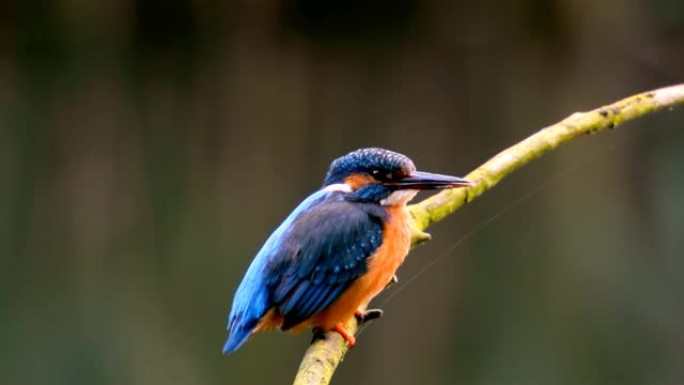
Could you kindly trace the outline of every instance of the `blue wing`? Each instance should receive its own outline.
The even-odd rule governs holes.
[[[328,307],[357,278],[367,271],[367,260],[381,244],[385,211],[376,205],[353,203],[345,201],[325,201],[305,212],[297,219],[282,245],[283,251],[269,263],[268,273],[271,278],[268,283],[272,290],[272,300],[278,311],[285,318],[281,329],[286,330]]]
[[[367,270],[367,259],[381,245],[383,224],[386,214],[382,208],[372,205],[342,201],[339,194],[322,190],[312,195],[299,205],[268,239],[251,264],[236,293],[228,320],[229,337],[223,349],[224,353],[230,353],[245,343],[260,320],[274,306],[284,317],[283,329],[288,329],[330,305],[353,281]]]

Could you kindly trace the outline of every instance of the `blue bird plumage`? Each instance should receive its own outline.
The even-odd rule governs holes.
[[[228,321],[229,337],[222,352],[231,353],[247,341],[253,329],[270,308],[275,306],[284,317],[282,329],[286,330],[325,308],[344,291],[353,280],[366,271],[367,265],[365,260],[380,244],[382,237],[382,222],[386,214],[381,210],[371,205],[356,205],[342,200],[339,192],[322,190],[313,194],[300,204],[274,232],[254,259],[236,293]],[[331,255],[337,258],[326,258]]]
[[[261,322],[272,313],[277,317],[277,323],[269,326],[288,330],[329,309],[352,285],[369,272],[370,261],[385,242],[386,224],[391,221],[389,208],[398,204],[405,208],[406,201],[420,189],[444,188],[469,185],[467,181],[454,177],[418,172],[410,159],[403,155],[383,149],[372,148],[358,150],[334,160],[325,178],[324,187],[304,200],[269,237],[250,265],[236,292],[228,319],[228,338],[223,348],[225,354],[231,353],[244,344],[255,331],[262,330]],[[397,257],[402,259],[409,247],[407,243]],[[406,226],[404,217],[398,226]],[[408,228],[399,227],[405,234]],[[408,189],[408,195],[402,193]],[[400,193],[393,198],[395,192]]]
[[[226,354],[234,351],[244,344],[261,317],[265,314],[269,307],[270,296],[268,290],[271,276],[266,273],[269,265],[279,254],[285,237],[293,222],[304,212],[311,207],[319,203],[331,195],[329,191],[319,190],[300,203],[297,207],[271,235],[250,265],[243,279],[238,288],[233,301],[233,305],[228,317],[228,326],[229,336],[223,348],[223,353]]]
[[[269,273],[281,278],[274,282],[272,303],[285,318],[281,330],[287,330],[324,309],[345,290],[352,281],[367,270],[366,259],[380,246],[385,213],[370,205],[356,205],[333,197],[322,201],[300,215],[285,239],[292,253],[274,258]]]

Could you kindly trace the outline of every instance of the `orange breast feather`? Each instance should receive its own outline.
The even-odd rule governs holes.
[[[369,259],[368,271],[360,277],[325,310],[287,331],[296,332],[311,326],[317,327],[324,330],[331,330],[338,324],[346,321],[352,317],[357,309],[365,308],[371,300],[385,288],[398,268],[403,262],[409,250],[411,234],[408,224],[408,213],[405,206],[388,206],[389,220],[384,224],[383,243]],[[257,332],[278,328],[283,324],[283,318],[275,309],[271,309],[261,320],[253,332]]]
[[[366,307],[370,301],[385,288],[398,268],[403,262],[410,248],[410,229],[408,225],[408,213],[404,205],[388,207],[389,220],[385,223],[383,235],[383,243],[369,259],[368,271],[360,277],[326,310],[313,317],[307,324],[326,330],[332,329],[339,323],[344,322],[351,318],[357,309]]]

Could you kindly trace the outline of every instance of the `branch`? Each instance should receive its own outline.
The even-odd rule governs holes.
[[[611,129],[621,124],[652,112],[684,103],[684,83],[632,96],[609,105],[587,112],[578,112],[555,124],[544,128],[520,142],[504,150],[466,176],[475,186],[468,188],[446,190],[408,207],[414,220],[413,227],[413,240],[415,245],[431,239],[429,234],[422,232],[427,228],[476,198],[493,187],[502,179],[524,165],[563,144],[586,134],[593,134],[607,129]],[[336,332],[328,332],[324,339],[316,340],[306,351],[294,381],[294,385],[327,385],[346,352],[346,343]],[[356,333],[358,328],[357,322],[353,319],[347,322],[347,330],[352,333]]]

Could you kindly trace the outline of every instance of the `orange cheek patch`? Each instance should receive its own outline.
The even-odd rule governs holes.
[[[358,189],[358,188],[370,183],[377,182],[377,180],[371,176],[363,174],[354,174],[344,178],[344,182],[348,185],[354,190]]]

